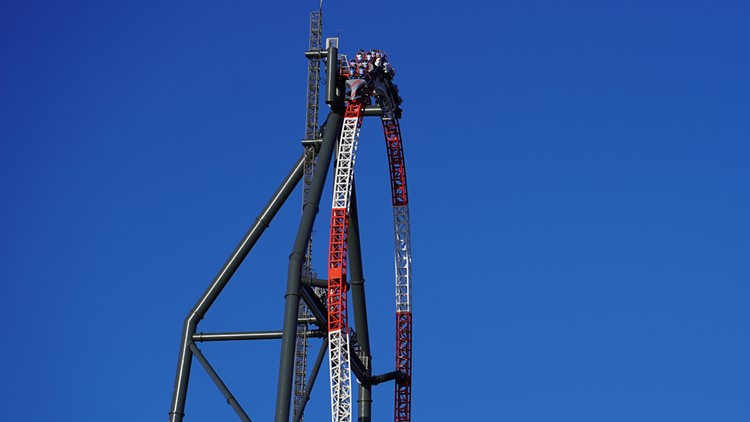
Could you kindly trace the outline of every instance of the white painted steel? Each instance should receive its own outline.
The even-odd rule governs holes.
[[[340,329],[336,331],[329,333],[329,339],[330,383],[331,399],[332,421],[337,422],[350,422],[352,414],[351,375],[349,357],[349,336],[344,334]]]
[[[349,354],[349,337],[340,330],[329,332],[329,360],[332,422],[350,422],[352,413],[351,378]],[[332,209],[344,209],[348,215],[356,152],[361,124],[361,116],[344,118],[341,135],[337,146],[332,205]],[[344,321],[344,327],[348,326],[348,321]],[[347,295],[346,290],[341,295]]]
[[[357,143],[360,131],[360,119],[356,117],[344,118],[343,126],[339,142],[337,147],[336,162],[336,167],[334,173],[334,188],[332,204],[332,208],[345,208],[348,214],[349,206],[349,201],[351,193],[351,183],[353,175],[354,164],[356,153]]]
[[[395,267],[396,307],[397,312],[411,312],[411,284],[412,272],[410,230],[409,210],[408,205],[403,206],[393,206],[395,251],[394,250]]]

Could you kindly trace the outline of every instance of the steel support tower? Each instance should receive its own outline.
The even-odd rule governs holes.
[[[308,70],[306,104],[306,115],[305,134],[303,141],[305,152],[303,175],[303,206],[308,200],[315,162],[316,154],[316,147],[320,140],[318,129],[318,124],[320,81],[320,59],[316,57],[308,57]],[[312,315],[304,301],[299,302],[297,334],[295,356],[294,386],[293,415],[301,414],[300,409],[300,404],[303,399],[306,385],[307,369],[307,360],[309,319]],[[319,11],[312,11],[310,16],[309,51],[320,51],[322,46],[322,2]],[[313,279],[316,275],[312,267],[312,234],[308,242],[302,269],[303,278]],[[319,298],[325,301],[325,291],[320,287],[313,288]]]
[[[372,66],[369,75],[355,76],[345,56],[339,56],[336,38],[322,45],[322,12],[311,13],[310,28],[310,48],[305,54],[308,60],[307,106],[304,151],[255,221],[184,320],[169,421],[181,422],[185,415],[189,379],[194,359],[200,363],[242,421],[252,420],[197,346],[198,342],[240,340],[280,339],[281,343],[275,412],[275,422],[301,421],[312,389],[324,360],[328,355],[332,421],[347,422],[356,416],[359,421],[372,421],[372,387],[388,381],[394,381],[394,422],[411,421],[412,333],[411,300],[411,249],[408,195],[404,154],[399,121],[401,113],[398,89],[392,82],[393,72]],[[395,366],[392,371],[373,375],[358,216],[354,172],[360,129],[365,116],[379,116],[384,132],[390,179],[394,225],[395,309],[396,317]],[[198,325],[300,181],[303,187],[302,214],[288,263],[283,325],[280,330],[221,333],[196,333]],[[318,279],[313,269],[311,235],[329,170],[333,162],[334,166],[327,272],[327,279]],[[321,63],[325,64],[325,102],[330,108],[326,122],[318,129],[318,113]],[[315,360],[308,365],[308,339],[322,339]],[[358,383],[356,413],[354,408],[352,380]],[[349,325],[350,313],[354,321],[354,328]]]

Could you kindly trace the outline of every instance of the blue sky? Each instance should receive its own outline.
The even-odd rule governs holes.
[[[410,187],[414,270],[414,420],[583,421],[746,421],[750,418],[749,269],[750,58],[748,52],[750,6],[740,1],[528,1],[325,3],[324,35],[339,35],[342,54],[375,47],[389,53],[404,100],[403,130]],[[28,1],[0,5],[0,193],[3,199],[0,245],[3,316],[0,420],[167,420],[182,321],[302,151],[304,120],[308,15],[318,2],[183,2]],[[356,166],[375,371],[386,372],[393,366],[392,241],[385,154],[377,121],[366,120]],[[290,199],[199,328],[208,331],[280,329],[287,262],[301,209],[299,193]],[[279,350],[277,341],[200,345],[254,421],[272,420]],[[193,366],[186,421],[237,419],[199,366]],[[330,193],[326,191],[316,227],[316,269],[322,274]],[[309,420],[328,419],[327,377],[323,374],[312,396]],[[376,419],[390,419],[392,386],[376,387]]]

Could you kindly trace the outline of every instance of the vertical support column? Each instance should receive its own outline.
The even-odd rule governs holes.
[[[303,182],[303,205],[307,201],[315,163],[316,146],[307,142],[318,140],[318,126],[320,79],[320,70],[321,56],[316,56],[308,57],[308,71],[306,105],[306,121],[304,142],[306,155]],[[298,322],[295,357],[293,414],[301,413],[300,404],[304,393],[307,375],[307,363],[308,341],[307,336],[308,324],[304,322]],[[322,5],[320,10],[310,12],[310,26],[309,51],[317,51],[321,50],[322,30]],[[308,242],[303,268],[303,277],[313,278],[312,266],[312,236]],[[307,318],[309,311],[304,301],[300,301],[298,312],[299,318]]]
[[[340,87],[337,62],[338,62],[338,47],[330,46],[329,45],[326,58],[327,64],[326,87],[325,102],[331,106],[340,102],[342,96],[340,92]]]
[[[308,201],[303,205],[303,212],[293,249],[289,257],[287,288],[285,296],[285,310],[276,404],[275,422],[287,422],[289,418],[292,389],[297,315],[300,298],[301,274],[305,251],[319,207],[323,189],[331,161],[333,150],[343,122],[343,111],[340,105],[334,105],[328,119],[312,180]],[[335,59],[333,64],[329,63],[329,72],[336,72],[336,63]]]
[[[326,354],[328,343],[328,339],[324,338],[317,357],[313,365],[309,380],[307,384],[303,395],[300,401],[300,408],[298,414],[294,415],[293,422],[298,422],[302,420],[302,416],[306,405],[309,400],[310,394]]]
[[[358,222],[358,214],[355,185],[353,181],[350,205],[350,214],[348,239],[349,269],[355,330],[357,334],[357,340],[363,354],[362,358],[368,378],[372,375],[371,356],[364,284],[364,278],[361,247]],[[371,406],[372,400],[371,385],[359,383],[358,392],[358,422],[371,422]]]

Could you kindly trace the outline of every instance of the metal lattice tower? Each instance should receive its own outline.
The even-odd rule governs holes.
[[[311,56],[308,60],[308,70],[306,104],[306,117],[305,136],[303,140],[305,151],[303,181],[303,205],[308,200],[310,187],[315,163],[315,146],[318,139],[318,122],[320,82],[320,58]],[[295,356],[294,387],[293,414],[298,415],[300,407],[300,403],[304,395],[307,374],[308,326],[307,320],[311,317],[310,311],[304,301],[300,301],[299,305],[298,316],[300,323],[298,323]],[[310,12],[309,52],[321,50],[322,42],[322,10]],[[306,251],[302,269],[302,277],[310,279],[314,278],[312,263],[312,249],[313,241],[311,236]],[[317,292],[319,296],[323,296],[323,292]]]
[[[308,69],[306,105],[306,121],[305,140],[315,140],[318,136],[319,91],[320,89],[320,57],[312,57],[308,59]],[[320,51],[322,48],[322,10],[311,12],[310,17],[309,51]]]

